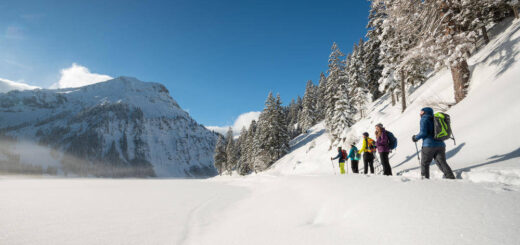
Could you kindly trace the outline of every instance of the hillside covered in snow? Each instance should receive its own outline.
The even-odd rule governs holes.
[[[400,106],[391,106],[391,98],[387,95],[376,101],[370,107],[367,117],[354,124],[349,130],[346,142],[343,146],[349,149],[349,142],[356,142],[358,147],[361,148],[361,137],[363,132],[368,132],[373,139],[376,124],[381,123],[398,138],[398,148],[389,156],[394,174],[412,177],[420,177],[420,172],[416,149],[411,137],[419,132],[420,110],[424,107],[433,107],[435,111],[443,111],[450,115],[456,142],[446,140],[448,161],[459,178],[480,181],[500,182],[516,185],[520,184],[520,142],[518,141],[520,134],[515,128],[520,124],[520,83],[517,78],[520,73],[520,22],[507,21],[494,28],[491,33],[495,36],[490,43],[470,58],[469,64],[473,73],[467,98],[452,107],[447,106],[453,104],[453,86],[450,71],[446,69],[434,74],[425,84],[410,88],[408,100],[409,106],[402,114]],[[322,123],[317,125],[306,134],[301,135],[292,141],[292,151],[273,166],[271,171],[282,175],[319,174],[333,174],[329,158],[336,154],[336,149],[330,149],[329,137]],[[442,174],[435,165],[431,167],[436,178],[441,178]]]
[[[213,164],[212,155],[216,140],[216,134],[208,130],[194,120],[170,97],[169,92],[163,85],[156,83],[146,83],[130,77],[121,77],[108,81],[78,88],[52,90],[40,89],[0,93],[0,164],[1,170],[12,173],[43,173],[63,175],[84,176],[125,177],[131,176],[148,177],[155,176],[166,177],[211,176],[216,174]]]

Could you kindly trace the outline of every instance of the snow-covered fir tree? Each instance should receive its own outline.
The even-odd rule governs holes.
[[[239,152],[236,147],[232,128],[230,127],[227,132],[226,137],[226,149],[225,147],[226,153],[226,168],[225,168],[228,173],[231,174],[234,169],[235,169],[239,158],[238,154]]]
[[[255,139],[257,132],[257,128],[258,128],[256,120],[253,120],[250,125],[247,134],[246,142],[244,147],[243,150],[245,153],[243,153],[244,163],[247,164],[247,169],[242,172],[248,173],[254,170],[254,165],[256,157],[258,145]]]
[[[340,50],[336,43],[333,43],[331,50],[331,53],[329,57],[328,66],[329,68],[327,72],[328,73],[325,91],[324,97],[325,121],[326,127],[329,132],[333,132],[333,125],[334,121],[335,111],[336,102],[338,98],[339,89],[340,85],[345,83],[344,64],[342,60],[345,56]]]
[[[326,93],[327,79],[324,73],[322,72],[321,71],[320,78],[318,88],[317,97],[318,95],[317,102],[317,110],[316,108],[317,116],[317,121],[320,121],[325,119],[326,109],[326,102],[325,97]]]
[[[287,153],[289,149],[289,144],[290,138],[288,133],[284,116],[282,112],[282,103],[279,95],[275,98],[270,92],[265,104],[265,107],[259,118],[258,125],[254,141],[257,148],[257,153],[253,165],[255,171],[262,171],[268,168],[273,163]]]
[[[241,133],[237,141],[236,148],[239,151],[237,165],[236,170],[238,174],[243,175],[244,175],[250,172],[250,171],[247,159],[247,148],[248,130],[244,126],[241,131]]]
[[[301,109],[302,106],[298,103],[301,102],[301,100],[299,96],[298,98],[298,102],[293,99],[291,101],[289,105],[288,104],[287,121],[287,127],[290,137],[293,138],[297,136],[301,131],[300,126],[298,123],[298,120]]]
[[[458,102],[465,98],[469,87],[470,72],[467,60],[469,56],[474,50],[477,37],[477,33],[466,24],[471,15],[464,8],[463,0],[454,0],[450,1],[440,0],[432,0],[422,3],[422,8],[414,15],[421,19],[422,23],[417,24],[415,28],[421,27],[422,32],[420,36],[420,42],[413,55],[428,58],[434,59],[437,69],[445,66],[450,67],[454,84],[455,97],[455,101]]]
[[[415,50],[421,37],[425,34],[421,32],[424,28],[420,25],[426,24],[423,20],[424,16],[418,15],[423,7],[423,1],[419,0],[382,0],[380,1],[373,1],[373,6],[383,5],[382,10],[384,10],[384,20],[382,24],[382,32],[379,38],[381,41],[381,64],[384,66],[382,76],[380,80],[380,89],[385,91],[391,93],[393,105],[396,103],[396,93],[400,96],[402,110],[406,110],[406,95],[408,82],[419,83],[423,82],[422,77],[416,74],[424,75],[422,71],[429,70],[432,57],[423,56],[419,50]]]
[[[305,132],[313,126],[315,125],[318,120],[316,110],[317,112],[318,89],[311,80],[309,80],[306,87],[305,94],[303,98],[302,105],[302,109],[299,115],[298,125],[300,125],[301,133]]]
[[[364,41],[361,39],[358,45],[355,44],[353,50],[352,54],[347,57],[346,63],[347,79],[348,89],[349,103],[354,106],[355,110],[350,112],[355,113],[359,115],[360,118],[364,118],[366,114],[367,107],[370,102],[370,95],[368,87],[368,81],[365,75],[367,74],[364,60],[365,54]],[[350,117],[354,117],[356,114],[351,114]]]
[[[368,32],[366,36],[368,39],[364,46],[364,57],[363,57],[365,77],[367,81],[367,87],[372,96],[372,100],[378,99],[382,94],[379,89],[379,81],[382,75],[383,67],[380,63],[381,59],[381,48],[380,50],[381,42],[379,38],[382,34],[383,30],[382,25],[385,18],[384,9],[384,5],[381,3],[372,3],[369,15],[369,21],[367,25]]]
[[[214,158],[214,165],[221,176],[225,170],[227,161],[226,152],[226,140],[220,135],[219,135],[215,149]]]
[[[346,84],[341,84],[338,88],[338,94],[337,98],[333,117],[333,121],[330,133],[332,138],[331,141],[333,146],[340,146],[344,145],[346,139],[346,135],[349,129],[354,123],[353,117],[355,113],[355,108],[350,102],[348,96],[348,90]]]

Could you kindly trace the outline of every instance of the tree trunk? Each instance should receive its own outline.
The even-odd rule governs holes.
[[[519,14],[517,6],[512,6],[512,7],[514,14],[515,18],[518,19],[519,19]]]
[[[406,109],[406,95],[405,80],[404,75],[401,79],[401,97],[402,111],[403,113]]]
[[[468,65],[465,59],[464,61],[460,62],[456,65],[451,67],[451,71],[453,80],[454,87],[455,99],[456,103],[458,103],[463,100],[466,96],[468,91],[470,78],[470,73]]]
[[[481,28],[482,34],[486,45],[487,44],[490,42],[486,27],[484,26],[482,26]]]
[[[395,92],[392,90],[391,92],[392,102],[392,106],[395,106],[396,104]]]

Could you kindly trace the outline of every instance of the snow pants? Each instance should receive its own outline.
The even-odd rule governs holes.
[[[341,174],[345,174],[345,162],[340,162],[339,164],[340,172]]]
[[[370,171],[373,175],[374,173],[374,164],[373,166],[374,161],[374,157],[373,153],[370,153],[366,152],[364,153],[363,154],[364,170],[364,174],[367,174],[368,172],[369,167],[370,167]]]
[[[381,163],[383,168],[383,174],[387,176],[392,176],[392,170],[389,161],[389,152],[382,152],[378,153],[380,154]]]
[[[358,173],[359,173],[358,167],[359,161],[360,160],[351,160],[351,166],[352,172],[357,174]]]
[[[448,164],[446,160],[446,151],[445,147],[423,147],[421,153],[421,175],[426,178],[429,178],[430,176],[429,168],[432,161],[434,158],[436,164],[443,173],[445,178],[450,179],[455,179],[455,177],[452,170]]]

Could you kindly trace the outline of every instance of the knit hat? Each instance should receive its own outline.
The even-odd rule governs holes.
[[[368,137],[369,135],[369,133],[368,132],[364,132],[363,135],[363,136]]]

